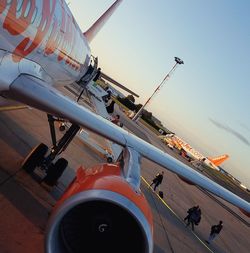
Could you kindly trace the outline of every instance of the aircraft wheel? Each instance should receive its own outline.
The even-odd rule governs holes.
[[[65,131],[66,128],[64,123],[62,123],[59,125],[59,129],[61,132]]]
[[[43,180],[46,184],[52,186],[56,185],[56,184],[58,180],[61,176],[66,168],[68,164],[68,162],[67,160],[63,158],[59,158],[56,162],[55,164],[51,164],[48,169],[47,174]]]
[[[41,165],[42,162],[47,151],[48,151],[48,147],[43,143],[41,143],[35,147],[29,154],[22,163],[21,168],[25,170],[26,172],[31,173],[32,173],[37,166]]]
[[[108,163],[112,163],[113,161],[112,157],[108,157],[107,160]]]

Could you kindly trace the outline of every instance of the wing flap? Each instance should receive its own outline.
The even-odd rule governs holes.
[[[249,203],[206,177],[193,170],[179,161],[150,144],[137,137],[103,118],[91,112],[84,107],[79,105],[62,94],[57,90],[39,79],[26,75],[22,75],[11,84],[10,93],[11,97],[23,103],[59,117],[65,118],[90,130],[120,145],[131,147],[144,157],[160,165],[186,179],[233,204],[242,209],[249,214],[250,212],[250,203]]]

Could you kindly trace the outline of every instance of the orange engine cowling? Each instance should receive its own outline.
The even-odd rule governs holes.
[[[98,253],[96,252],[123,253],[133,252],[142,253],[148,253],[153,251],[153,225],[151,211],[145,198],[140,190],[135,190],[124,178],[118,165],[104,164],[88,169],[79,168],[76,177],[58,202],[49,220],[46,236],[46,253],[81,253],[85,252]]]

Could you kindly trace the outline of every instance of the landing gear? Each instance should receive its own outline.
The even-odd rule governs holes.
[[[107,160],[108,163],[112,163],[113,162],[113,158],[112,157],[108,157]]]
[[[68,164],[67,160],[63,158],[59,158],[54,164],[53,162],[57,156],[61,154],[64,151],[75,136],[80,128],[77,124],[72,124],[59,141],[56,140],[55,121],[61,121],[61,119],[56,118],[49,114],[47,115],[50,128],[51,137],[53,146],[51,147],[48,155],[46,156],[48,149],[46,145],[42,143],[35,147],[31,152],[26,158],[22,164],[22,169],[26,170],[29,173],[31,173],[38,167],[45,172],[45,176],[42,181],[51,186],[55,185],[60,177],[62,175]]]
[[[65,131],[66,127],[64,122],[61,122],[59,125],[59,129],[61,132]]]
[[[68,164],[68,162],[67,160],[63,158],[59,158],[55,164],[51,163],[47,171],[47,174],[43,180],[46,184],[52,186],[56,184],[58,180],[61,176],[66,168]]]
[[[48,150],[48,148],[45,144],[41,143],[35,147],[25,159],[22,164],[21,167],[21,168],[25,170],[26,172],[31,173],[35,170],[36,167],[41,165],[43,161],[44,157]]]

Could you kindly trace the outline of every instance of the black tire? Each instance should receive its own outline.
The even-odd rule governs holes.
[[[60,124],[59,129],[61,132],[65,131],[66,128],[64,124]]]
[[[22,163],[21,168],[25,170],[26,172],[31,173],[32,173],[37,166],[41,165],[42,161],[43,161],[44,157],[48,150],[48,147],[43,143],[41,143],[35,147],[24,160]]]
[[[113,161],[112,157],[108,157],[107,160],[108,163],[112,163]]]
[[[68,164],[68,162],[67,160],[63,158],[59,158],[56,162],[55,164],[51,164],[48,169],[47,172],[47,174],[43,180],[47,185],[52,186],[56,185],[58,180],[61,176],[66,168]]]

